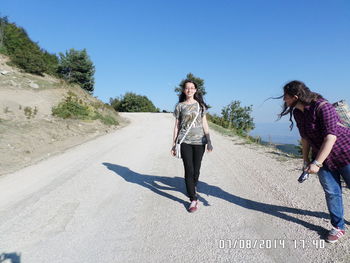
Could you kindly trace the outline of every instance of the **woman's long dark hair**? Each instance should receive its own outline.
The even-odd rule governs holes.
[[[285,115],[290,114],[290,118],[289,121],[291,122],[290,129],[292,130],[293,126],[292,113],[294,109],[297,102],[299,102],[303,104],[304,105],[310,105],[311,102],[314,102],[323,97],[319,94],[311,91],[304,83],[300,81],[295,80],[288,83],[283,87],[284,95],[277,98],[282,98],[286,95],[288,95],[292,97],[294,96],[298,96],[298,100],[295,104],[288,107],[286,103],[283,104],[281,113],[278,115],[278,119],[282,119],[280,118]]]
[[[201,92],[198,88],[197,84],[193,81],[188,79],[185,79],[181,86],[182,90],[182,91],[179,97],[179,103],[182,102],[184,102],[186,100],[186,96],[183,91],[184,91],[185,87],[187,83],[193,83],[196,89],[196,93],[194,94],[194,98],[199,104],[201,108],[202,114],[204,110],[208,109],[208,107],[206,103],[204,101],[203,96]]]

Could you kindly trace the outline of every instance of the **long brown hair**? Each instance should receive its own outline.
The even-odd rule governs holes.
[[[194,94],[194,98],[199,104],[201,108],[202,113],[203,115],[204,109],[208,109],[208,105],[204,102],[203,96],[199,89],[198,88],[197,84],[193,81],[188,79],[184,81],[181,86],[182,90],[182,92],[179,97],[179,102],[183,102],[186,100],[186,96],[184,92],[183,92],[187,83],[193,83],[196,89],[196,93]]]
[[[293,128],[292,113],[295,107],[295,106],[298,102],[304,105],[310,105],[312,101],[313,102],[317,101],[319,99],[324,98],[319,94],[311,91],[304,83],[300,81],[295,80],[288,83],[283,87],[284,95],[277,98],[282,98],[286,95],[288,95],[292,97],[294,96],[298,96],[298,100],[292,105],[289,107],[285,102],[282,106],[282,110],[280,114],[278,115],[278,119],[285,115],[290,114],[290,118],[289,121],[291,122],[290,129],[292,129]]]

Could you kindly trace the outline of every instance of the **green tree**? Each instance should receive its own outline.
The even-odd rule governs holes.
[[[112,107],[117,111],[119,111],[120,103],[121,103],[121,99],[119,98],[110,98],[109,102]]]
[[[30,73],[34,74],[41,75],[46,72],[46,68],[45,61],[44,61],[39,49],[31,47],[31,45],[26,46],[28,47],[24,47],[20,49],[16,49],[12,55],[11,53],[11,60],[14,64],[23,69],[27,72]]]
[[[179,94],[177,95],[180,95],[182,91],[182,86],[185,81],[185,80],[189,80],[193,81],[197,84],[198,90],[202,93],[203,97],[206,93],[205,87],[204,84],[204,80],[200,78],[195,76],[191,73],[189,73],[186,75],[186,79],[184,79],[180,82],[179,86],[175,87],[175,92]]]
[[[45,62],[46,72],[51,75],[55,75],[58,76],[57,69],[58,71],[59,60],[56,54],[50,54],[49,52],[45,51],[43,51],[43,55],[42,53],[44,64]]]
[[[222,117],[228,124],[228,128],[233,129],[235,129],[237,132],[246,134],[247,133],[255,127],[253,120],[253,119],[250,115],[252,111],[252,106],[245,107],[241,107],[241,102],[239,101],[232,101],[231,103],[222,109]]]
[[[126,95],[119,97],[121,98],[110,99],[110,103],[111,105],[116,111],[121,112],[159,112],[159,109],[155,107],[153,103],[145,96],[139,95],[136,94],[131,92],[128,92],[124,94]]]
[[[7,23],[4,29],[4,46],[6,53],[10,56],[11,60],[14,64],[20,68],[24,69],[26,72],[41,75],[46,72],[46,66],[43,57],[43,52],[40,48],[37,43],[33,42],[29,37],[24,29],[20,27],[13,23]]]
[[[10,56],[11,62],[20,68],[29,73],[43,75],[43,73],[47,73],[53,75],[55,75],[58,64],[58,57],[54,54],[49,54],[46,50],[41,49],[39,45],[31,40],[25,30],[14,23],[10,23],[6,17],[0,17],[0,52]]]
[[[62,53],[59,54],[60,56],[58,68],[58,74],[69,82],[78,84],[82,88],[92,94],[94,90],[94,78],[95,68],[87,53],[86,49],[80,50],[71,49],[64,54]]]
[[[8,17],[1,17],[0,15],[0,53],[5,53],[4,39],[5,29],[6,24],[8,23],[7,18]]]

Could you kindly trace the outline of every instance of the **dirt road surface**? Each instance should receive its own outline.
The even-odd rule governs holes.
[[[192,214],[187,212],[188,201],[185,191],[182,162],[169,155],[174,121],[172,114],[131,113],[122,115],[131,121],[129,126],[70,149],[65,152],[13,173],[0,177],[0,262],[58,262],[224,262],[350,262],[350,236],[346,235],[336,244],[325,243],[324,239],[330,226],[323,192],[315,175],[302,184],[297,183],[301,160],[287,160],[267,148],[245,144],[239,138],[226,137],[211,131],[214,151],[204,156],[198,188],[200,204],[199,210]],[[344,196],[346,219],[349,220],[349,191],[344,189]]]

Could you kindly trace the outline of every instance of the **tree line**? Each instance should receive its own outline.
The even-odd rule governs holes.
[[[82,88],[92,94],[94,90],[94,78],[95,68],[86,50],[87,49],[79,50],[71,49],[58,55],[50,53],[43,49],[35,42],[31,40],[24,28],[18,26],[14,23],[9,22],[8,17],[0,17],[0,53],[4,54],[10,57],[11,63],[26,72],[39,75],[48,74],[61,78],[71,83],[77,84]]]
[[[221,115],[207,113],[208,120],[218,125],[231,130],[240,135],[247,135],[255,126],[251,116],[252,106],[241,106],[241,102],[236,99],[222,109]],[[159,112],[160,110],[154,106],[154,104],[145,96],[134,94],[136,93],[128,92],[124,95],[116,98],[110,98],[110,104],[117,112]],[[197,77],[191,73],[188,73],[185,79],[181,80],[178,86],[176,86],[174,90],[179,97],[182,92],[182,86],[185,80],[188,79],[193,81],[197,84],[198,92],[202,93],[203,97],[207,93],[206,91],[204,79]]]
[[[52,75],[78,85],[85,90],[92,94],[94,90],[94,82],[95,67],[88,54],[86,49],[80,50],[71,49],[57,55],[49,52],[43,49],[35,42],[31,40],[24,28],[20,27],[14,23],[10,22],[7,17],[0,17],[0,53],[7,55],[13,64],[26,72],[39,75],[47,74]],[[242,107],[239,101],[235,100],[223,108],[220,115],[212,114],[208,114],[209,120],[225,128],[229,128],[241,134],[245,134],[254,128],[253,118],[250,115],[252,111],[252,106]],[[114,98],[110,98],[110,104],[116,111],[123,112],[159,112],[160,110],[145,96],[140,95],[130,92],[128,92],[121,96]],[[185,77],[197,83],[198,91],[204,96],[206,93],[204,80],[190,73]],[[175,88],[175,92],[180,96],[184,79]]]

